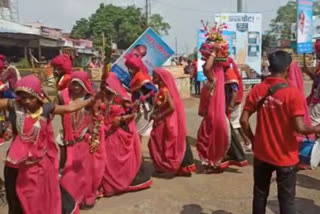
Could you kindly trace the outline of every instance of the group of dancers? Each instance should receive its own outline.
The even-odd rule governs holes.
[[[132,77],[129,87],[124,87],[115,74],[111,72],[105,73],[99,90],[94,91],[87,72],[81,71],[73,71],[70,57],[61,54],[51,61],[57,81],[58,97],[53,103],[43,90],[39,79],[32,74],[22,78],[18,77],[8,84],[4,81],[3,92],[8,90],[15,96],[9,97],[3,95],[0,101],[0,108],[6,117],[5,130],[1,136],[3,142],[12,141],[6,156],[4,173],[6,194],[10,214],[63,213],[78,213],[80,209],[88,209],[93,207],[99,197],[109,197],[127,192],[143,190],[152,186],[151,173],[144,169],[141,148],[142,136],[150,136],[148,146],[156,174],[167,173],[177,176],[191,176],[196,169],[191,148],[187,140],[187,131],[185,110],[173,77],[170,72],[162,68],[155,68],[151,78],[146,70],[141,59],[133,56],[127,58],[125,63]],[[242,149],[228,120],[232,112],[229,107],[236,103],[237,93],[242,90],[241,80],[234,64],[231,60],[218,67],[224,70],[228,81],[224,82],[224,76],[220,76],[213,85],[208,84],[204,88],[199,114],[204,117],[199,132],[197,146],[201,160],[207,172],[221,171],[231,164],[242,166],[246,165]],[[61,115],[63,130],[55,137],[52,123],[54,115]],[[0,66],[2,75],[9,71],[6,67]],[[1,64],[4,61],[5,57],[1,57]]]
[[[104,72],[100,87],[95,90],[86,71],[73,71],[70,57],[66,55],[58,55],[51,62],[57,82],[58,94],[54,103],[43,90],[40,81],[34,74],[21,78],[17,69],[10,65],[5,57],[0,54],[1,90],[0,108],[1,112],[1,143],[11,142],[6,156],[4,173],[6,195],[8,204],[9,214],[35,214],[39,213],[58,214],[80,213],[80,209],[89,209],[95,206],[97,199],[150,188],[153,182],[151,173],[144,167],[141,146],[143,136],[149,136],[148,148],[153,163],[155,174],[170,174],[176,176],[191,176],[195,171],[209,174],[222,172],[231,165],[242,167],[248,165],[236,129],[243,133],[240,125],[241,107],[243,96],[243,88],[241,76],[233,59],[227,56],[221,60],[221,45],[209,40],[204,43],[200,50],[205,61],[204,73],[208,80],[202,89],[198,114],[203,118],[198,131],[196,148],[201,162],[201,170],[196,168],[191,148],[187,138],[187,130],[185,109],[172,75],[165,68],[155,68],[151,77],[141,59],[133,55],[126,56],[125,64],[131,76],[131,83],[125,87],[114,72],[108,71]],[[290,86],[303,90],[303,80],[298,65],[292,62],[287,53],[277,52],[270,56],[271,68],[274,75],[286,82],[287,72]],[[255,141],[248,127],[248,114],[258,109],[253,98],[255,92],[274,79],[270,78],[250,94],[241,120],[251,142]],[[55,135],[52,122],[55,115],[61,115],[63,129]],[[299,116],[304,115],[306,123],[311,123],[310,118],[301,112],[308,112],[307,102],[302,103]],[[318,131],[319,127],[316,129],[310,128],[305,132],[299,128],[298,132],[310,134]],[[318,86],[315,80],[312,98],[316,97]],[[259,125],[269,114],[257,120]],[[257,209],[263,210],[266,204],[260,204]],[[275,131],[268,126],[265,133]],[[320,54],[320,42],[315,47]],[[313,105],[316,115],[318,102]],[[268,155],[267,150],[263,149],[263,156]],[[259,167],[255,165],[255,171],[264,164],[260,163]],[[257,143],[254,152],[261,147]],[[245,143],[250,141],[243,136]],[[264,109],[269,106],[262,104]],[[254,157],[259,159],[258,153]]]

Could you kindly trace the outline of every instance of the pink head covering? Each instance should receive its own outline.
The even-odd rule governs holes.
[[[86,91],[87,93],[92,94],[95,92],[93,91],[91,83],[89,79],[88,73],[83,71],[76,71],[71,74],[71,82],[75,81],[79,83]]]
[[[64,74],[71,74],[72,70],[72,62],[70,56],[66,55],[67,54],[63,54],[58,56],[57,56],[51,61],[51,65],[54,67],[55,67],[59,68],[63,70]]]
[[[126,58],[125,64],[128,69],[137,70],[137,71],[141,70],[143,73],[148,74],[148,70],[141,59],[133,55],[130,55],[130,54],[124,57]]]
[[[142,69],[143,63],[141,59],[132,55],[128,55],[124,58],[126,58],[125,64],[127,68],[131,69],[138,70]]]
[[[112,72],[108,72],[105,81],[105,85],[107,88],[107,89],[111,91],[115,94],[120,96],[124,99],[126,100],[130,100],[130,98],[128,94],[124,88],[116,75]]]
[[[16,84],[15,92],[17,93],[20,92],[25,92],[30,94],[35,97],[40,101],[43,102],[43,100],[45,96],[42,89],[41,82],[35,75],[29,75],[20,79]]]
[[[288,79],[289,85],[299,89],[302,95],[304,92],[304,88],[302,72],[300,67],[297,62],[292,62],[290,65],[288,75]],[[304,115],[305,123],[310,125],[311,123],[311,119],[309,113],[309,109],[306,101],[304,105],[305,113],[305,117]]]

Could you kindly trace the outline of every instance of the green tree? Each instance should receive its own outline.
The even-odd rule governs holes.
[[[74,26],[71,33],[73,37],[77,39],[82,38],[87,38],[89,35],[89,21],[87,19],[83,18],[81,19],[77,21],[76,20],[75,28]]]
[[[291,25],[292,23],[296,23],[297,17],[296,19],[297,13],[297,8],[296,1],[290,0],[286,5],[282,6],[277,10],[277,14],[275,18],[271,20],[270,29],[269,34],[276,33],[280,33],[282,39],[290,39],[291,37]],[[314,15],[320,15],[320,2],[315,0],[313,10]]]
[[[102,34],[103,32],[107,40],[107,44],[109,44],[111,40],[116,43],[120,49],[125,49],[129,47],[143,32],[146,28],[150,26],[154,28],[159,34],[168,34],[168,30],[170,29],[170,25],[164,21],[160,14],[156,14],[152,15],[147,26],[146,20],[141,8],[138,8],[134,6],[120,7],[109,4],[108,5],[100,4],[100,5],[96,12],[87,19],[83,18],[76,22],[71,32],[71,36],[75,38],[83,38],[92,39],[95,46],[102,46]]]

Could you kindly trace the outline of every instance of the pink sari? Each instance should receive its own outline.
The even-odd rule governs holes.
[[[292,62],[289,68],[288,79],[289,84],[294,87],[298,88],[301,93],[304,94],[304,88],[303,77],[301,69],[299,65],[295,62]],[[306,101],[305,104],[305,123],[309,125],[311,124],[311,121],[309,113],[309,109]]]
[[[96,180],[101,181],[102,175],[102,170],[96,168],[103,168],[103,165],[98,163],[103,163],[104,156],[99,149],[94,153],[90,153],[90,130],[92,129],[93,117],[92,112],[83,109],[76,112],[63,115],[64,141],[67,145],[67,158],[61,179],[61,184],[72,196],[78,204],[83,202],[87,205],[93,205],[96,198],[96,193],[100,184],[95,183]],[[86,72],[77,71],[72,73],[72,78],[71,82],[76,81],[86,90],[87,94],[91,95],[95,92],[93,92],[89,78]],[[70,105],[71,99],[69,92],[69,89],[65,89],[61,93],[64,105]]]
[[[108,73],[108,76],[106,80],[106,87],[111,91],[117,95],[116,100],[121,101],[118,103],[113,103],[108,106],[109,110],[105,120],[106,131],[107,135],[105,139],[104,146],[106,154],[105,163],[105,169],[102,184],[103,191],[105,196],[111,196],[129,191],[129,187],[138,173],[141,165],[142,157],[140,141],[140,138],[136,128],[134,120],[125,124],[126,128],[119,127],[117,128],[112,127],[111,123],[114,117],[125,114],[125,110],[121,102],[125,100],[129,101],[130,99],[120,82],[114,73]]]
[[[289,85],[294,87],[298,88],[301,93],[304,94],[304,90],[303,77],[302,72],[300,67],[296,62],[292,62],[289,68],[288,79]],[[304,108],[305,110],[304,120],[306,124],[311,125],[311,120],[308,107],[307,100],[305,100]],[[306,136],[298,136],[299,141],[302,141],[305,137]],[[309,136],[309,137],[313,139],[314,137],[313,135]]]
[[[174,103],[174,111],[169,115],[158,125],[153,127],[149,143],[149,150],[154,164],[157,171],[166,172],[177,172],[181,166],[182,161],[184,157],[186,149],[186,139],[187,133],[185,112],[183,103],[181,99],[173,77],[167,70],[161,68],[157,68],[153,70],[158,75],[164,83]]]
[[[89,138],[84,138],[76,143],[72,145],[68,145],[66,149],[67,157],[65,165],[63,171],[61,179],[61,185],[70,193],[77,203],[81,203],[83,201],[85,193],[89,191],[88,183],[87,180],[89,175],[88,170],[91,165],[89,150]],[[71,114],[64,114],[63,119],[64,127],[72,127],[72,132],[67,132],[69,128],[64,128],[65,131],[64,136],[64,142],[72,142],[77,141],[82,138],[83,132],[90,128],[88,126],[92,121],[92,113],[83,109],[79,111]],[[68,88],[61,93],[64,101],[65,106],[70,104],[70,98]],[[73,128],[73,123],[77,123],[77,127]],[[76,119],[78,121],[72,121]]]
[[[23,214],[43,214],[41,213],[56,214],[61,213],[61,196],[58,177],[58,149],[54,141],[54,134],[50,116],[51,111],[54,109],[54,104],[43,104],[42,108],[43,112],[38,118],[34,119],[26,113],[23,107],[17,101],[13,101],[11,107],[16,113],[16,119],[18,134],[13,141],[7,156],[7,165],[18,168],[18,176],[16,182],[16,191],[23,209]],[[43,100],[43,94],[40,81],[36,76],[29,75],[17,82],[16,92],[22,91],[30,94],[34,96],[42,102]]]
[[[197,149],[201,160],[208,164],[212,166],[219,166],[225,155],[230,145],[231,140],[228,122],[225,112],[225,88],[224,71],[222,66],[215,65],[212,71],[216,79],[216,85],[212,95],[208,87],[204,87],[201,92],[201,100],[199,108],[199,113],[204,117],[202,122],[198,131],[197,145]]]

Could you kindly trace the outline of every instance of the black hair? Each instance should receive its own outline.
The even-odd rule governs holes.
[[[273,73],[281,73],[285,72],[288,67],[291,63],[292,62],[292,58],[290,54],[289,53],[285,51],[280,50],[273,53],[269,54],[268,59],[270,65],[269,68],[272,74]]]
[[[133,49],[135,49],[139,47],[142,47],[147,48],[147,46],[143,44],[138,44],[136,45],[135,45]]]

